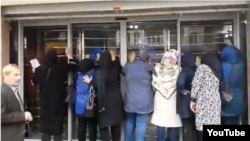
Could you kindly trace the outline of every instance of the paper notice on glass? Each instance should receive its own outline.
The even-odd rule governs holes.
[[[40,64],[36,58],[31,60],[30,61],[32,68],[33,72],[38,66],[39,68]]]

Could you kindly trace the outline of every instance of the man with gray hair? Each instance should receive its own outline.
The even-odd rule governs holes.
[[[30,121],[32,120],[32,116],[30,112],[24,112],[24,105],[23,101],[18,92],[18,86],[20,79],[20,74],[18,66],[14,64],[8,64],[4,68],[3,67],[2,74],[4,78],[4,82],[1,86],[1,141],[23,141],[24,137],[25,129],[25,123]]]

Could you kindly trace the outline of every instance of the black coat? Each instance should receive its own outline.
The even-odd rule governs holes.
[[[104,89],[100,88],[103,86],[98,80],[99,80],[101,73],[100,75],[100,70],[97,65],[96,76],[97,80],[97,90],[98,94],[102,94],[104,96],[103,98],[105,105],[105,110],[101,112],[98,113],[98,123],[100,128],[117,125],[121,124],[125,119],[125,112],[123,107],[124,105],[122,96],[121,92],[120,83],[120,76],[122,68],[118,59],[114,62],[113,62],[111,67],[112,68],[108,69],[107,75],[108,74],[107,78],[105,80],[105,91],[99,91]],[[99,102],[100,100],[98,99],[97,101]]]
[[[189,68],[183,68],[181,72],[178,77],[177,84],[177,105],[176,103],[177,108],[177,112],[180,116],[181,118],[185,118],[194,117],[194,115],[192,111],[191,113],[190,106],[190,101],[191,99],[190,94],[185,95],[184,93],[186,90],[190,92],[191,92],[191,84],[195,73],[195,69]]]
[[[54,135],[61,135],[63,130],[63,120],[65,115],[66,117],[67,109],[67,104],[65,101],[67,93],[66,89],[67,83],[66,84],[67,78],[67,73],[71,71],[74,71],[78,66],[75,60],[70,60],[70,62],[75,62],[75,63],[64,64],[56,63],[52,65],[48,68],[47,66],[41,66],[36,69],[34,74],[33,81],[34,84],[39,86],[39,98],[41,110],[40,115],[40,128],[43,133],[46,133]],[[50,67],[50,70],[49,75],[48,72],[48,71]],[[47,75],[48,75],[48,78],[46,82],[46,79]]]
[[[18,100],[10,86],[4,83],[3,83],[1,87],[1,141],[23,141],[24,137],[25,129],[25,115],[23,109],[25,108],[20,107],[20,104]],[[18,96],[20,96],[19,93]]]

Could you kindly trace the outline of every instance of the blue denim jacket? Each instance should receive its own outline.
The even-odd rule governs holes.
[[[145,63],[141,60],[136,60],[133,62],[126,63],[125,67],[123,68],[123,72],[125,75],[125,94],[124,98],[125,104],[124,108],[126,112],[132,113],[143,114],[147,114],[152,112],[153,111],[153,107],[154,95],[151,83],[152,79],[152,74]]]

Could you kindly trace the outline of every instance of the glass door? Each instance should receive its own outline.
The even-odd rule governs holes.
[[[39,105],[39,89],[32,85],[32,84],[31,80],[33,76],[33,73],[31,65],[29,61],[32,59],[38,58],[37,59],[41,65],[44,61],[44,54],[48,49],[53,48],[58,52],[59,56],[59,61],[62,62],[67,62],[67,59],[64,52],[65,52],[65,47],[67,47],[67,26],[36,26],[34,27],[24,27],[24,94],[25,106],[26,110],[31,112],[33,116],[33,120],[30,125],[31,129],[31,134],[27,135],[26,134],[26,138],[35,139],[40,139],[41,137],[40,126],[39,128],[40,112],[41,108]],[[63,130],[63,139],[67,139],[67,130],[68,132],[67,125],[67,111],[65,111],[65,114]],[[67,76],[64,81],[67,82]]]
[[[131,58],[128,56],[130,56],[132,52],[136,52],[141,46],[146,47],[150,50],[151,56],[151,61],[154,63],[159,63],[164,53],[165,52],[169,49],[176,49],[177,51],[177,25],[176,27],[177,22],[175,21],[151,21],[149,22],[128,22],[127,27],[127,46],[128,58]]]
[[[185,21],[181,22],[181,52],[183,53],[188,52],[192,52],[192,53],[197,55],[201,55],[207,52],[213,52],[218,54],[222,51],[223,47],[227,44],[228,45],[233,44],[233,20],[212,20],[210,21]]]
[[[114,51],[116,56],[120,58],[120,23],[103,23],[93,24],[90,23],[86,24],[73,24],[72,28],[73,32],[73,52],[74,56],[78,58],[80,60],[84,59],[85,57],[89,57],[94,60],[98,59],[98,54],[99,54],[104,51],[108,51],[112,50]],[[73,116],[73,139],[77,139],[77,117]],[[100,141],[100,136],[98,133],[98,138]],[[75,112],[73,110],[73,115],[74,115]],[[87,135],[88,137],[88,132]]]

